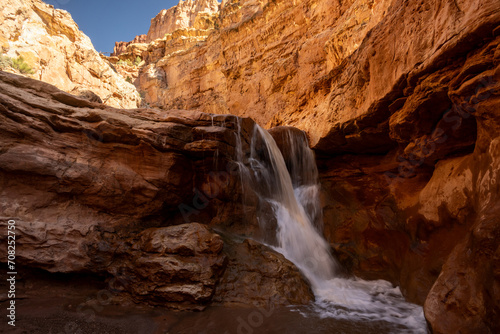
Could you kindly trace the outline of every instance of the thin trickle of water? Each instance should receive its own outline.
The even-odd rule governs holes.
[[[240,163],[243,161],[243,153],[241,137],[241,118],[237,117],[236,120],[236,160],[239,164]]]
[[[366,281],[359,279],[346,279],[338,277],[339,265],[331,254],[330,247],[322,235],[322,216],[319,198],[320,186],[318,182],[318,175],[313,152],[309,148],[306,137],[289,132],[286,142],[287,150],[286,161],[273,138],[267,131],[256,125],[254,129],[249,159],[243,163],[243,152],[236,152],[242,177],[251,182],[253,188],[257,193],[261,202],[265,202],[272,208],[276,227],[273,247],[296,265],[310,282],[317,299],[311,310],[321,317],[332,317],[342,319],[384,321],[394,324],[394,332],[426,333],[426,325],[421,306],[406,303],[398,288],[394,288],[391,283],[384,281]],[[258,221],[266,231],[265,225],[273,223],[264,215]]]

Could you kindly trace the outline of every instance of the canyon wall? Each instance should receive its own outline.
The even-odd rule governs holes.
[[[61,272],[90,270],[128,282],[127,291],[137,300],[144,300],[159,283],[162,293],[152,303],[167,302],[178,308],[195,307],[213,302],[242,303],[244,298],[230,288],[239,275],[251,275],[260,268],[259,261],[243,266],[251,258],[277,258],[277,266],[266,265],[258,275],[267,281],[266,298],[277,293],[279,303],[304,302],[312,298],[304,281],[290,263],[272,251],[249,240],[242,242],[229,241],[231,233],[250,235],[257,233],[256,212],[258,204],[246,209],[240,204],[243,191],[237,177],[220,178],[231,164],[238,135],[247,146],[253,121],[244,118],[240,133],[233,116],[210,116],[199,111],[250,117],[263,126],[291,125],[305,131],[316,154],[322,186],[325,234],[339,260],[352,274],[369,279],[386,279],[398,285],[408,300],[424,305],[426,317],[434,333],[467,332],[498,333],[500,265],[499,179],[500,161],[500,9],[496,0],[432,1],[228,0],[215,9],[215,2],[185,1],[155,17],[146,43],[131,43],[114,61],[140,56],[143,62],[134,72],[135,83],[148,105],[158,109],[115,110],[65,94],[48,85],[6,74],[1,75],[2,146],[0,150],[2,198],[18,198],[2,204],[2,211],[27,223],[20,228],[29,245],[19,255],[23,264]],[[67,14],[52,9],[51,17],[39,8],[38,24],[62,39],[74,36],[56,18]],[[176,276],[191,267],[193,258],[203,259],[207,275]],[[9,15],[0,24],[19,32],[22,15]],[[8,50],[24,40],[13,33],[0,41]],[[250,301],[262,305],[258,286],[250,286]],[[279,270],[292,273],[280,284]],[[290,300],[291,287],[296,287],[296,299]],[[194,234],[200,239],[193,245],[189,241]],[[175,240],[174,245],[164,246],[167,239]]]
[[[115,45],[113,51],[110,56],[112,57],[114,56],[118,56],[123,53],[127,52],[127,47],[132,44],[142,43],[146,43],[147,37],[147,35],[143,34],[144,35],[139,35],[135,37],[132,41],[128,42],[122,42],[124,41],[116,42],[115,41]]]
[[[318,158],[323,191],[325,234],[342,263],[358,276],[371,279],[383,278],[398,284],[409,301],[424,304],[427,317],[435,333],[452,332],[459,327],[471,332],[494,332],[498,329],[494,321],[498,314],[498,226],[496,200],[498,193],[498,84],[500,12],[497,1],[343,1],[315,0],[293,1],[233,1],[222,3],[215,29],[207,32],[181,29],[151,43],[142,56],[147,61],[139,73],[138,86],[149,104],[163,108],[197,109],[213,113],[227,113],[250,117],[263,126],[291,125],[306,131]],[[480,270],[472,259],[476,256],[485,263]]]
[[[312,101],[313,96],[324,96],[308,90],[319,90],[328,73],[359,46],[365,35],[381,20],[391,1],[348,1],[342,2],[330,0],[290,1],[232,1],[224,2],[219,13],[215,29],[210,31],[207,37],[192,43],[184,43],[184,33],[168,43],[153,42],[142,58],[149,60],[143,69],[138,89],[144,91],[148,104],[166,108],[200,108],[203,112],[230,113],[242,116],[250,116],[262,125],[277,125],[286,123],[274,119],[279,114],[300,115],[305,118],[314,119],[311,107],[304,108],[305,101]]]
[[[360,119],[342,124],[335,134],[337,138],[317,151],[318,161],[324,192],[325,233],[337,253],[338,258],[358,276],[372,279],[383,278],[398,284],[407,298],[418,303],[425,303],[425,313],[434,333],[467,332],[495,333],[499,328],[495,320],[500,311],[498,290],[500,282],[498,272],[500,265],[498,258],[500,234],[500,225],[498,208],[500,157],[499,140],[500,80],[499,35],[487,30],[475,47],[455,56],[449,56],[441,66],[432,69],[404,90],[406,96],[381,102],[389,104],[390,117],[374,114],[374,120]]]
[[[212,15],[217,13],[219,9],[219,3],[215,0],[180,0],[179,4],[167,10],[167,9],[162,10],[158,15],[151,20],[151,25],[147,35],[147,43],[159,38],[163,38],[165,34],[171,33],[178,29],[190,28],[201,29],[205,29],[213,28],[214,23]]]
[[[0,43],[2,58],[6,57],[13,60],[22,57],[26,65],[23,71],[25,75],[50,83],[67,92],[83,96],[90,96],[111,106],[123,108],[134,108],[140,105],[141,99],[135,87],[116,72],[106,59],[100,56],[93,46],[89,38],[81,32],[69,13],[63,10],[57,9],[38,0],[5,0],[0,3]],[[9,66],[2,63],[2,69],[20,73]]]

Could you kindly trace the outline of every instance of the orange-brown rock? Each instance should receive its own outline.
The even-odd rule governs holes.
[[[211,117],[192,111],[174,111],[161,113],[150,110],[135,109],[129,112],[92,103],[63,92],[46,83],[0,72],[2,132],[0,162],[2,189],[2,212],[6,215],[22,219],[17,228],[29,239],[33,239],[33,246],[55,243],[47,252],[25,247],[18,252],[18,260],[36,257],[37,266],[47,270],[62,272],[82,270],[91,264],[88,251],[80,239],[82,235],[94,236],[102,228],[108,231],[132,226],[149,217],[163,217],[184,222],[178,206],[183,203],[191,203],[194,196],[195,165],[209,169],[213,161],[213,154],[217,149],[231,154],[231,146],[214,138],[224,138],[228,128],[222,128],[203,138],[205,126],[211,127]],[[208,156],[205,161],[197,157],[201,150]],[[45,235],[52,235],[58,241],[46,240]]]
[[[331,130],[343,123],[374,112],[378,108],[385,108],[377,102],[383,98],[395,100],[400,97],[396,92],[409,73],[414,79],[448,54],[455,46],[468,38],[496,26],[498,22],[498,9],[494,0],[482,0],[477,12],[474,5],[440,7],[430,2],[422,7],[416,2],[397,1],[392,4],[388,1],[348,1],[341,4],[327,0],[281,1],[232,1],[222,3],[216,28],[204,43],[183,44],[180,39],[174,49],[162,44],[151,45],[144,57],[150,59],[144,72],[151,72],[150,67],[165,73],[161,89],[150,83],[147,74],[142,77],[138,89],[145,91],[147,103],[164,107],[201,108],[206,111],[251,116],[261,125],[294,125],[309,132],[313,145],[327,146]],[[448,25],[442,22],[430,26],[426,23],[437,17],[462,17]],[[418,36],[409,46],[398,32]],[[395,75],[390,73],[394,61],[402,64]],[[414,13],[401,19],[402,12]],[[359,91],[371,93],[360,97]],[[393,59],[385,59],[390,55],[395,55]]]
[[[163,38],[165,34],[169,34],[179,29],[190,28],[201,29],[206,30],[214,27],[213,15],[217,13],[219,9],[219,3],[215,0],[179,0],[179,4],[167,10],[165,9],[160,12],[156,17],[151,20],[151,25],[147,35],[147,42],[151,42],[156,39]]]
[[[166,73],[162,89],[148,83],[147,77],[141,78],[138,88],[146,92],[146,101],[151,104],[164,107],[201,108],[205,111],[241,115],[251,115],[260,125],[266,125],[279,113],[293,114],[301,111],[310,112],[300,106],[311,97],[307,87],[318,86],[334,65],[349,55],[357,48],[368,31],[380,21],[389,5],[389,1],[348,1],[341,4],[328,0],[288,1],[239,1],[233,0],[222,3],[216,27],[205,42],[185,45],[181,50],[166,48],[162,45],[148,49],[148,53],[158,55],[150,60],[150,65]],[[334,53],[333,60],[329,61],[329,52]],[[282,124],[276,119],[272,125]]]
[[[125,49],[115,56],[105,57],[106,61],[109,61],[112,65],[114,70],[120,75],[128,82],[133,84],[137,84],[137,79],[139,75],[140,68],[145,64],[142,58],[141,58],[144,51],[148,49],[148,44],[144,43],[128,43]],[[145,101],[141,100],[141,106],[144,106],[144,102]],[[145,94],[142,91],[141,94]]]
[[[476,175],[492,175],[492,171],[473,163],[485,151],[494,162],[494,146],[479,148],[481,137],[496,138],[494,123],[498,117],[493,112],[482,114],[476,111],[482,107],[496,110],[498,54],[500,10],[496,1],[490,0],[439,3],[434,1],[349,1],[340,3],[326,0],[278,1],[233,1],[222,3],[216,27],[202,42],[172,34],[167,41],[158,40],[150,44],[143,58],[147,61],[139,76],[138,86],[144,93],[147,102],[160,107],[194,109],[248,116],[266,126],[291,125],[306,131],[311,144],[317,153],[323,189],[325,233],[340,260],[356,275],[372,279],[384,278],[398,284],[409,300],[423,304],[439,275],[452,278],[454,265],[444,265],[450,255],[465,241],[484,210]],[[497,304],[486,298],[473,301],[462,294],[453,300],[456,310],[449,313],[451,323],[458,327],[481,319],[492,332]],[[427,299],[426,308],[431,327],[437,331],[454,332],[445,319],[450,308],[445,302],[430,302],[448,291],[438,282]],[[466,283],[487,295],[496,295],[487,281],[476,279]]]
[[[324,193],[325,234],[332,243],[339,259],[357,275],[367,278],[384,278],[399,284],[408,300],[425,304],[425,314],[434,333],[494,333],[498,331],[499,297],[499,263],[497,258],[499,234],[498,208],[500,154],[499,145],[500,65],[498,28],[484,17],[479,26],[440,58],[427,62],[429,67],[419,74],[418,68],[408,73],[408,77],[399,83],[389,95],[382,95],[367,115],[340,122],[316,145]],[[376,49],[376,29],[365,42],[368,48]],[[370,70],[379,72],[388,63],[380,61]],[[356,86],[349,86],[358,90],[358,96],[371,96]],[[344,66],[356,66],[348,61]]]
[[[477,139],[473,153],[465,158],[454,172],[443,177],[457,176],[447,182],[443,180],[445,187],[436,192],[439,199],[449,203],[446,209],[458,223],[463,221],[467,231],[445,262],[438,278],[427,297],[424,308],[426,316],[435,333],[446,333],[457,331],[472,333],[497,333],[500,329],[500,325],[497,320],[500,313],[500,242],[500,222],[499,218],[500,202],[500,119],[499,115],[500,95],[500,58],[498,54],[500,40],[498,36],[494,42],[488,43],[480,51],[476,51],[468,58],[462,71],[453,81],[452,97],[462,113],[462,117],[469,115],[477,121]],[[461,118],[455,118],[452,123],[457,125]],[[439,212],[440,216],[444,210],[441,205]]]
[[[215,297],[217,303],[232,303],[237,295],[242,303],[263,305],[272,304],[307,303],[312,297],[307,284],[293,264],[280,255],[253,242],[253,247],[225,252],[221,238],[209,227],[216,227],[220,232],[251,235],[259,227],[254,214],[247,213],[256,209],[242,207],[242,183],[233,162],[237,137],[241,136],[242,148],[246,150],[255,123],[249,119],[239,119],[230,115],[214,116],[195,111],[138,109],[126,110],[113,108],[68,94],[47,83],[0,71],[0,208],[2,215],[0,226],[6,227],[8,217],[15,219],[17,241],[16,264],[38,268],[57,273],[76,273],[83,272],[112,276],[115,282],[135,300],[182,309],[198,309],[210,304]],[[229,282],[217,292],[218,285],[226,275],[249,275],[247,265],[250,257],[255,257],[251,277],[260,282],[269,282],[269,286],[250,290],[244,281]],[[0,256],[7,257],[6,249],[1,249]],[[0,240],[6,243],[6,234]]]
[[[308,284],[304,284],[304,280],[300,272],[282,255],[251,239],[239,240],[231,240],[226,236],[225,249],[228,259],[228,267],[225,271],[217,288],[214,301],[227,305],[248,305],[250,296],[251,304],[260,307],[294,304],[295,305],[306,304],[315,299]]]
[[[0,6],[0,40],[3,54],[14,59],[22,57],[33,73],[25,72],[32,77],[50,83],[67,92],[75,92],[86,90],[93,92],[107,105],[123,108],[135,108],[140,105],[141,99],[135,87],[114,71],[112,67],[94,48],[89,38],[81,32],[69,13],[63,10],[55,9],[39,0],[5,0]]]
[[[225,169],[227,160],[212,157],[217,152],[223,156],[234,150],[235,122],[224,116],[232,126],[227,132],[208,125],[212,121],[198,111],[250,116],[266,126],[291,125],[305,131],[317,155],[323,191],[325,234],[340,261],[354,274],[371,279],[385,278],[400,286],[407,299],[424,305],[430,327],[435,333],[467,332],[498,332],[499,296],[498,230],[499,156],[500,9],[496,0],[427,1],[306,0],[286,1],[224,0],[217,15],[209,14],[204,25],[193,25],[190,13],[182,16],[185,27],[176,26],[164,13],[153,20],[149,45],[141,51],[144,62],[136,82],[149,104],[166,109],[190,109],[201,123],[166,128],[149,120],[150,112],[138,111],[140,120],[125,121],[121,112],[106,110],[111,116],[99,127],[107,136],[103,143],[120,144],[109,157],[93,148],[89,161],[100,173],[90,174],[63,167],[81,163],[78,154],[65,154],[71,149],[44,135],[30,135],[17,125],[9,133],[5,154],[6,189],[27,196],[26,201],[39,211],[22,213],[29,220],[38,215],[46,222],[56,214],[43,213],[50,200],[63,212],[82,214],[69,200],[95,207],[80,226],[63,220],[52,233],[72,242],[73,247],[54,245],[71,250],[56,262],[49,262],[54,255],[40,251],[40,267],[81,265],[70,270],[81,270],[88,256],[75,246],[80,235],[94,230],[113,238],[107,227],[89,228],[97,221],[112,221],[113,228],[121,227],[121,235],[128,235],[116,213],[135,217],[132,225],[138,232],[158,225],[159,216],[179,224],[187,218],[240,233],[252,234],[255,212],[241,207],[241,183],[211,174],[213,164]],[[49,116],[38,109],[36,101],[9,118],[20,123],[33,107],[40,116],[25,123],[36,129],[55,129],[67,136],[74,123],[55,112]],[[159,166],[156,150],[163,150],[175,156],[168,159],[168,179],[189,169],[191,176],[163,186],[164,176],[146,177],[158,169],[143,166]],[[175,133],[183,147],[148,147],[157,142],[140,131],[145,127],[154,133]],[[127,167],[111,169],[115,164],[128,166],[139,153],[156,158],[133,166],[141,172],[129,177]],[[43,232],[50,224],[34,223],[28,240],[43,240]],[[96,251],[91,263],[109,263],[109,253]],[[41,149],[21,146],[21,137],[35,138]],[[189,205],[181,214],[168,204],[187,200]],[[15,183],[34,170],[41,171],[26,184]],[[248,145],[249,124],[243,126],[242,140]],[[20,163],[26,152],[42,158]],[[192,184],[197,191],[183,192],[179,184]],[[140,137],[146,148],[130,149]],[[53,202],[54,194],[69,196],[61,202]],[[218,194],[209,200],[203,200],[200,194]],[[181,192],[175,196],[162,190],[168,188]],[[225,283],[236,275],[226,270]],[[201,211],[194,206],[209,203]],[[266,291],[289,291],[274,287]],[[82,101],[64,96],[65,101]],[[119,190],[108,193],[117,183]],[[117,173],[116,182],[109,172]],[[69,109],[58,105],[57,111]],[[109,195],[110,203],[102,203]]]
[[[367,278],[385,278],[399,285],[410,301],[424,303],[430,290],[425,309],[432,328],[439,332],[452,332],[461,326],[472,331],[487,328],[493,333],[498,306],[496,294],[496,262],[486,260],[485,276],[471,279],[466,283],[489,298],[459,295],[448,304],[440,297],[451,291],[444,288],[437,276],[452,278],[458,257],[449,255],[460,251],[460,245],[470,238],[474,226],[493,204],[484,201],[499,191],[494,170],[498,169],[497,154],[498,84],[500,10],[495,1],[486,1],[438,4],[433,2],[396,1],[391,4],[375,3],[365,8],[361,2],[345,3],[338,8],[329,3],[316,1],[294,3],[274,2],[260,7],[254,2],[229,2],[221,9],[219,29],[210,35],[205,43],[171,55],[166,51],[157,62],[153,57],[148,70],[164,73],[153,78],[162,85],[150,86],[144,81],[146,91],[155,91],[149,96],[156,104],[249,115],[264,125],[293,125],[307,132],[318,155],[324,194],[326,234],[339,258],[357,275]],[[337,8],[335,21],[319,13],[333,12],[316,8]],[[493,187],[484,191],[479,182],[485,175]],[[305,11],[316,20],[298,20]],[[460,263],[462,270],[471,270],[472,262]],[[491,165],[473,163],[483,157]],[[484,323],[486,327],[470,327],[471,323]],[[297,38],[293,32],[307,30]],[[337,24],[344,24],[350,29],[341,29]],[[494,221],[489,223],[493,229],[498,224]],[[448,316],[452,320],[440,322]]]
[[[498,240],[500,239],[500,224],[498,216],[498,203],[476,221],[467,235],[464,241],[455,248],[444,265],[441,273],[429,294],[425,303],[425,314],[432,327],[434,333],[449,333],[453,332],[476,333],[496,333],[500,330],[500,326],[497,320],[500,313],[500,309],[498,301],[500,285],[500,248]]]
[[[130,241],[123,244],[115,253],[116,257],[107,269],[136,300],[143,301],[153,304],[183,309],[190,308],[202,308],[211,301],[214,291],[222,272],[224,271],[226,258],[222,251],[224,244],[220,236],[214,233],[205,225],[192,223],[167,227],[146,229]]]
[[[128,42],[122,42],[124,41],[116,42],[115,43],[113,53],[111,53],[111,56],[118,56],[123,53],[127,52],[127,47],[132,44],[145,43],[146,43],[146,36],[144,33],[143,35],[139,35],[135,37],[132,41]]]

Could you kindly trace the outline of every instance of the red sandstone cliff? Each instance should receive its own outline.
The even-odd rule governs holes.
[[[219,11],[219,3],[215,0],[180,0],[178,5],[166,10],[162,10],[156,17],[151,20],[151,25],[147,35],[147,42],[150,42],[156,39],[164,37],[165,34],[171,33],[178,29],[190,28],[203,29],[207,29],[213,27],[211,16]]]
[[[164,108],[182,108],[250,116],[263,126],[292,125],[306,131],[318,155],[324,189],[325,232],[342,262],[358,275],[367,278],[386,278],[399,285],[410,300],[426,305],[426,314],[435,332],[444,333],[460,328],[467,332],[499,330],[493,320],[499,312],[496,271],[500,267],[495,255],[498,251],[498,219],[492,218],[498,193],[498,108],[498,85],[500,9],[496,0],[448,1],[352,1],[342,2],[326,0],[282,1],[234,1],[223,2],[215,29],[194,39],[194,31],[182,30],[151,43],[143,55],[146,62],[139,76],[138,89],[144,92],[148,103]],[[488,256],[483,257],[482,275],[471,275],[477,268],[471,257],[484,251]],[[483,226],[481,234],[474,230]]]
[[[282,256],[265,246],[243,238],[235,242],[214,232],[211,227],[222,227],[229,233],[248,234],[259,226],[254,216],[241,208],[242,186],[239,176],[228,172],[239,135],[246,150],[254,122],[247,118],[240,122],[232,115],[212,116],[195,111],[140,109],[128,110],[112,108],[70,95],[47,83],[0,71],[0,209],[3,216],[16,217],[16,265],[38,268],[57,273],[87,272],[115,277],[134,300],[179,309],[201,309],[211,303],[242,303],[263,306],[307,303],[314,298],[308,285],[296,267]],[[200,207],[200,195],[211,199]],[[0,248],[0,256],[7,258],[7,248]],[[184,212],[178,208],[182,204],[193,209]],[[0,241],[6,243],[7,234],[0,234]],[[6,229],[7,220],[1,219],[0,226]]]
[[[340,261],[354,274],[369,279],[385,278],[400,286],[407,299],[423,304],[430,325],[434,333],[494,333],[499,331],[500,211],[500,145],[500,9],[496,0],[439,1],[350,1],[316,0],[278,1],[232,0],[223,3],[216,19],[213,11],[207,26],[193,27],[191,15],[180,15],[183,28],[165,12],[154,20],[146,48],[140,51],[143,61],[136,85],[151,105],[166,109],[191,109],[197,121],[176,121],[165,128],[146,111],[137,111],[137,117],[112,114],[109,118],[98,112],[72,118],[49,117],[43,113],[57,114],[58,108],[33,114],[30,107],[15,107],[25,94],[22,90],[4,95],[7,140],[1,167],[9,190],[17,187],[25,172],[38,171],[32,187],[41,184],[32,212],[39,210],[50,219],[52,213],[43,211],[47,191],[66,208],[74,203],[65,194],[89,207],[73,213],[87,217],[90,225],[94,214],[108,222],[124,210],[132,210],[134,229],[147,224],[151,214],[161,216],[172,208],[159,205],[165,197],[175,204],[191,195],[178,188],[184,177],[194,184],[207,187],[207,172],[213,168],[204,154],[218,148],[227,153],[233,136],[208,128],[209,119],[197,110],[249,116],[264,126],[292,125],[306,131],[317,156],[323,190],[325,234]],[[46,148],[44,143],[59,137],[49,129],[56,128],[77,145],[76,128],[95,136],[94,126],[109,134],[97,151],[85,151],[96,165],[80,171],[77,152],[69,162],[57,153],[64,147]],[[232,194],[224,194],[214,202],[209,214],[202,217],[213,224],[224,223],[241,233],[240,218],[229,218],[235,212],[244,217]],[[24,147],[15,139],[23,125],[12,109],[37,120],[25,132],[41,146],[38,152],[44,159],[20,163]],[[202,237],[214,243],[205,256],[210,271],[220,276],[218,240],[202,227],[196,227]],[[94,178],[103,182],[133,180],[134,192],[106,194],[108,186],[90,185]],[[175,232],[174,230],[147,231],[144,241],[130,240],[137,250],[129,254],[139,260],[148,240]],[[103,158],[109,151],[119,167],[112,170],[118,175],[100,180],[98,176],[109,157]],[[46,268],[57,265],[36,254],[36,246],[25,255],[26,262]],[[128,154],[154,151],[153,158],[136,167]],[[96,260],[76,251],[68,253],[82,266]],[[205,291],[213,291],[213,281],[191,276]],[[160,175],[163,170],[162,150],[169,151],[168,178]],[[117,141],[122,151],[111,150],[106,144]],[[174,196],[156,186],[166,182]],[[42,98],[60,100],[60,95],[52,93]],[[112,198],[101,213],[104,196]],[[36,240],[37,225],[27,233]],[[56,228],[53,234],[63,239],[68,238]],[[193,1],[185,1],[182,8],[193,8]],[[14,79],[6,77],[4,87],[9,87]],[[130,290],[140,296],[138,287],[132,286]],[[196,255],[206,249],[191,249]]]
[[[134,108],[140,105],[141,99],[135,87],[114,71],[108,61],[95,50],[89,38],[81,32],[69,13],[46,4],[39,0],[3,0],[0,5],[0,49],[2,60],[0,64],[0,69],[21,73],[10,65],[15,59],[23,58],[23,74],[52,84],[67,92],[83,96],[89,96],[95,100],[99,100],[110,106],[125,108]]]
[[[143,43],[145,43],[147,39],[147,35],[143,34],[144,35],[139,35],[135,37],[132,41],[128,42],[122,42],[124,41],[116,42],[115,43],[113,53],[111,53],[111,56],[118,56],[123,53],[127,52],[127,47],[132,44]]]

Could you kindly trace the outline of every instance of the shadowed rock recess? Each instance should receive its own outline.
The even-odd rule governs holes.
[[[379,0],[226,0],[216,7],[216,2],[187,0],[155,17],[148,35],[117,46],[118,56],[108,61],[142,59],[129,71],[147,109],[116,109],[65,93],[46,83],[0,71],[0,229],[6,229],[6,219],[16,217],[19,237],[18,264],[64,273],[89,273],[119,280],[131,300],[180,309],[199,309],[211,304],[237,305],[306,304],[314,299],[308,283],[292,263],[279,254],[251,238],[259,239],[258,196],[237,172],[236,155],[247,156],[255,123],[270,129],[287,163],[292,160],[285,144],[285,133],[304,131],[315,154],[319,171],[324,235],[345,271],[365,279],[385,279],[400,287],[407,300],[422,305],[432,333],[500,333],[500,59],[500,8],[498,0]],[[6,45],[14,52],[14,39]],[[0,257],[6,258],[5,248],[0,248]]]

